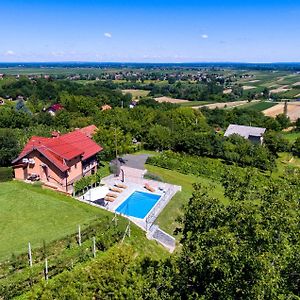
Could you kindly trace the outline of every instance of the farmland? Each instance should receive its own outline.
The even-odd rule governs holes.
[[[146,90],[142,90],[136,89],[138,90],[132,89],[126,89],[121,91],[123,92],[121,93],[127,94],[125,93],[130,93],[132,95],[132,99],[135,100],[136,100],[142,97],[146,97],[149,93],[150,92]]]
[[[240,108],[245,109],[249,109],[257,111],[263,111],[276,105],[277,105],[277,103],[271,102],[252,102],[244,105],[240,106]]]
[[[300,75],[292,72],[286,71],[251,71],[246,74],[248,74],[248,78],[240,78],[234,83],[242,85],[245,92],[261,92],[264,88],[268,88],[270,90],[271,94],[276,95],[280,98],[294,99],[299,97],[300,91],[299,87]]]
[[[177,99],[169,97],[159,97],[154,99],[156,100],[156,101],[160,103],[165,102],[177,104],[183,104],[188,103],[191,101],[182,99]]]
[[[300,102],[289,102],[287,105],[287,115],[289,116],[290,120],[294,122],[295,121],[300,117]],[[278,114],[282,114],[284,110],[284,103],[280,103],[263,111],[263,113],[267,116],[274,117],[278,115]]]
[[[193,106],[193,108],[197,109],[202,107],[206,107],[210,109],[220,108],[231,108],[243,106],[247,104],[249,102],[245,100],[242,101],[227,102],[219,103],[214,103],[206,104],[198,106]],[[258,100],[254,100],[253,103],[256,103],[257,101]]]

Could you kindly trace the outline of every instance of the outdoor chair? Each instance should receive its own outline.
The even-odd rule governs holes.
[[[114,202],[115,200],[115,198],[107,196],[105,196],[104,200],[110,202]]]
[[[121,183],[116,183],[115,185],[116,187],[126,189],[127,187],[125,184]]]
[[[120,193],[124,190],[121,189],[116,187],[110,187],[109,189],[112,191]]]
[[[153,192],[156,190],[147,183],[143,186],[148,190],[148,191]]]
[[[118,197],[118,195],[113,193],[109,193],[105,196],[116,198]]]

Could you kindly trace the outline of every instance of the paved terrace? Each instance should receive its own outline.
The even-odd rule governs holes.
[[[146,216],[144,219],[135,218],[130,216],[125,216],[130,220],[147,232],[147,238],[155,240],[160,243],[171,252],[173,252],[176,246],[176,242],[174,238],[160,229],[154,223],[160,213],[176,193],[181,190],[181,186],[172,185],[167,183],[146,179],[144,179],[144,176],[147,171],[143,167],[148,156],[140,155],[135,156],[133,155],[127,155],[124,157],[126,164],[121,167],[121,172],[119,176],[111,175],[102,179],[101,183],[105,186],[93,189],[95,197],[94,201],[87,201],[82,196],[77,199],[95,206],[104,208],[112,212],[114,212],[133,192],[138,191],[152,193],[144,187],[147,182],[150,187],[155,189],[154,194],[161,195],[159,200]],[[123,183],[128,187],[121,192],[122,193],[111,192],[119,196],[112,202],[104,201],[104,197],[111,187],[119,183]]]
[[[124,183],[127,187],[122,193],[112,192],[118,195],[118,196],[114,202],[108,202],[106,206],[107,209],[114,213],[118,206],[122,204],[133,192],[138,191],[151,193],[144,187],[147,182],[150,186],[155,189],[154,195],[155,194],[162,196],[160,199],[144,219],[140,219],[132,217],[127,217],[131,220],[136,224],[142,228],[147,231],[153,223],[159,214],[162,210],[175,194],[177,191],[181,190],[181,187],[162,182],[152,180],[144,179],[143,177],[146,171],[147,170],[134,169],[126,166],[122,166],[125,175],[124,178]],[[109,187],[113,187],[117,183],[121,183],[122,177],[121,173],[120,176],[116,177],[113,174],[103,179],[102,178],[102,183]]]

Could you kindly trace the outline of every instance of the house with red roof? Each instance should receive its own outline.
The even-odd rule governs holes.
[[[46,108],[46,112],[47,112],[53,116],[55,116],[57,112],[63,109],[64,108],[61,104],[57,103],[52,105],[47,109]]]
[[[39,180],[46,186],[63,192],[72,193],[75,182],[85,176],[93,174],[97,171],[98,162],[96,156],[103,148],[93,141],[91,138],[97,128],[94,125],[79,129],[63,135],[57,133],[51,138],[33,136],[28,142],[17,158],[12,163],[16,180],[26,180],[30,179]]]

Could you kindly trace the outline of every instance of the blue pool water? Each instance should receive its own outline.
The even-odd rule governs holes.
[[[161,196],[159,195],[136,191],[130,195],[116,210],[116,212],[117,212],[130,216],[143,219],[153,207],[157,202]]]

